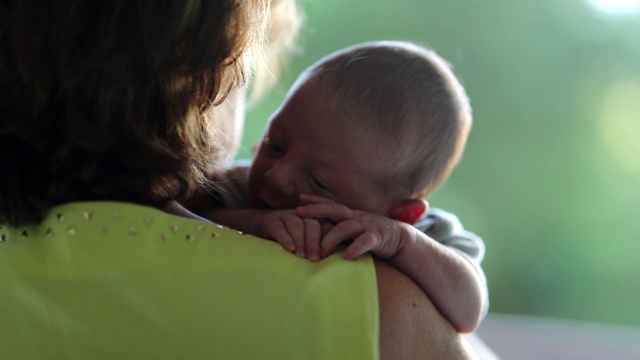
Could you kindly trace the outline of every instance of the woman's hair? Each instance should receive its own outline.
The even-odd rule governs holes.
[[[398,151],[396,171],[386,171],[377,182],[390,196],[403,197],[426,196],[446,180],[461,157],[468,137],[472,121],[471,107],[466,92],[452,71],[450,65],[433,51],[409,42],[395,41],[379,41],[355,45],[336,52],[320,60],[309,69],[307,75],[316,77],[330,94],[328,100],[333,102],[342,113],[365,124],[368,128],[373,130]]]
[[[271,17],[270,28],[264,53],[267,58],[258,58],[255,62],[254,76],[250,101],[257,102],[274,85],[280,72],[282,65],[288,63],[289,57],[293,52],[296,45],[297,36],[304,21],[304,13],[299,9],[295,0],[271,0]]]
[[[247,50],[260,48],[266,41],[270,12],[270,0],[182,0],[178,1],[132,0],[89,1],[85,0],[10,0],[0,4],[0,164],[4,169],[0,182],[0,222],[16,226],[39,221],[49,207],[65,202],[85,200],[120,200],[152,205],[161,205],[189,191],[203,180],[203,173],[219,151],[215,130],[203,114],[211,106],[222,102],[230,91],[248,79]]]

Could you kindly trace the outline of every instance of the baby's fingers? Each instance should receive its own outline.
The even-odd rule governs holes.
[[[344,221],[335,225],[323,238],[320,247],[320,256],[323,258],[331,254],[336,247],[346,240],[355,239],[359,237],[365,230],[363,226],[358,221]]]
[[[276,222],[278,223],[273,224],[270,228],[271,237],[279,243],[283,248],[289,252],[294,252],[296,248],[294,241],[287,230],[285,224],[281,221]]]
[[[314,219],[303,219],[304,223],[305,243],[306,258],[312,261],[318,261],[320,258],[320,251],[321,233],[322,231],[320,223]]]
[[[343,258],[350,260],[354,259],[366,253],[367,252],[377,248],[380,244],[381,240],[377,233],[369,232],[364,232],[359,236],[344,250],[343,254]]]
[[[355,212],[349,208],[343,205],[333,202],[329,203],[316,203],[299,206],[296,210],[297,215],[304,218],[327,219],[333,222],[339,222],[354,218]]]
[[[289,236],[292,240],[294,245],[294,249],[293,250],[296,255],[300,257],[305,257],[305,227],[304,220],[301,218],[293,216],[294,217],[288,217],[283,220],[287,232]]]
[[[333,200],[323,197],[311,194],[300,194],[300,200],[303,205],[313,204],[320,203],[336,203]]]

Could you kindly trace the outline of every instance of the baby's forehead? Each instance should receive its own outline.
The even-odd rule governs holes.
[[[366,101],[361,97],[353,96],[354,91],[346,91],[342,88],[336,88],[333,84],[331,71],[305,71],[298,79],[289,93],[287,101],[295,101],[299,103],[312,102],[324,110],[329,118],[323,120],[330,121],[332,117],[338,118],[342,121],[348,121],[354,131],[341,136],[368,140],[370,142],[375,143],[378,148],[385,149],[388,154],[406,154],[410,152],[407,148],[417,132],[417,123],[425,123],[421,120],[422,116],[408,106],[401,109],[392,108],[377,102]],[[360,87],[364,89],[366,85],[358,84],[352,84],[356,89]],[[304,108],[298,111],[304,112]]]
[[[335,90],[328,81],[320,79],[316,76],[307,76],[301,80],[291,94],[290,100],[303,102],[310,101],[320,105],[322,109],[326,111],[325,121],[330,121],[334,118],[349,122],[353,131],[341,136],[362,139],[375,143],[378,148],[384,148],[389,154],[406,153],[408,145],[415,132],[420,115],[411,110],[406,108],[401,111],[395,111],[391,109],[385,109],[384,105],[367,103],[351,97],[347,92]]]

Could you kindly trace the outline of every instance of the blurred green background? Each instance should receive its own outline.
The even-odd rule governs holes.
[[[241,157],[248,157],[251,145],[258,141],[266,120],[279,104],[293,80],[301,70],[329,52],[357,42],[384,39],[411,40],[432,48],[450,61],[466,87],[474,109],[474,126],[464,159],[448,181],[430,200],[431,204],[457,213],[467,228],[483,236],[488,250],[484,265],[489,280],[492,312],[536,315],[635,325],[640,325],[640,222],[636,219],[640,212],[640,14],[601,12],[587,0],[490,1],[458,0],[301,0],[308,19],[299,41],[300,49],[267,98],[249,112]]]

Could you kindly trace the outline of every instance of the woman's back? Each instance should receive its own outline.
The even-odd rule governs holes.
[[[14,359],[183,358],[287,358],[292,359],[315,358],[337,359],[374,358],[377,351],[377,300],[375,275],[369,257],[351,263],[336,257],[315,264],[288,254],[274,243],[239,234],[235,231],[210,224],[166,214],[155,209],[123,203],[86,202],[63,205],[52,209],[41,225],[14,229],[5,227],[0,230],[4,240],[0,245],[0,312],[5,333],[0,339],[3,357]]]

